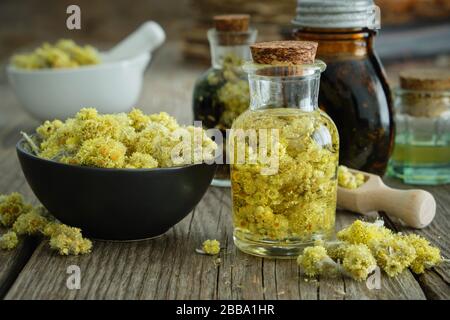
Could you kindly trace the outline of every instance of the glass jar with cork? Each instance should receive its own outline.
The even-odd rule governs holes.
[[[402,179],[405,183],[431,185],[450,183],[450,70],[430,68],[426,69],[412,69],[400,73],[400,88],[395,91],[395,116],[397,127],[394,152],[390,162],[389,171],[390,175]]]
[[[249,104],[249,90],[247,77],[242,68],[244,61],[250,60],[250,52],[249,45],[256,41],[257,31],[249,27],[250,16],[243,14],[214,16],[214,27],[208,31],[208,39],[210,43],[212,67],[203,74],[196,82],[193,95],[193,106],[194,120],[201,121],[204,128],[216,128],[222,131],[224,137],[226,137],[225,131],[230,128],[235,118],[247,109]],[[226,162],[226,144],[224,140],[222,147],[224,151],[223,156],[224,164],[219,165],[217,172],[212,184],[216,186],[230,187],[229,166]]]
[[[319,43],[317,56],[327,64],[327,70],[322,74],[319,98],[319,105],[334,121],[339,131],[340,141],[340,163],[349,167],[381,175],[385,173],[393,145],[394,137],[394,130],[393,111],[390,94],[390,90],[381,64],[374,49],[374,38],[380,26],[379,8],[370,0],[298,0],[296,19],[292,20],[295,27],[293,34],[295,40],[315,41]]]
[[[294,258],[301,254],[304,247],[315,240],[329,238],[334,232],[337,187],[336,178],[339,144],[338,132],[332,120],[318,108],[318,93],[321,73],[326,67],[324,63],[314,59],[318,43],[298,41],[276,41],[253,44],[251,50],[254,62],[246,64],[244,68],[248,74],[250,87],[250,109],[239,116],[233,124],[228,146],[231,162],[232,205],[234,228],[234,241],[237,247],[244,252],[258,256],[280,258]]]

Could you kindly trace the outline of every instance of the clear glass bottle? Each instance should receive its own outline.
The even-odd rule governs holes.
[[[395,117],[397,128],[394,151],[393,155],[390,161],[389,175],[402,179],[404,183],[424,185],[433,185],[450,183],[450,71],[431,69],[417,69],[400,73],[401,85],[395,92]]]
[[[243,62],[250,59],[250,52],[249,45],[256,41],[257,31],[241,25],[228,31],[229,23],[223,28],[217,24],[217,18],[225,17],[231,23],[245,19],[246,15],[228,15],[215,17],[216,27],[208,31],[208,39],[210,43],[212,66],[196,82],[193,95],[193,107],[194,119],[202,122],[203,128],[216,128],[221,130],[225,138],[225,131],[230,128],[235,118],[247,109],[249,104],[249,90],[247,76],[242,69]],[[230,187],[229,166],[226,162],[226,141],[223,141],[223,164],[219,165],[216,175],[212,183],[213,186]]]
[[[320,75],[325,68],[324,62],[317,61],[313,64],[294,66],[247,64],[245,68],[248,73],[251,99],[250,109],[235,119],[229,144],[231,163],[232,204],[234,229],[234,241],[237,247],[244,252],[257,256],[279,258],[295,258],[316,239],[327,239],[333,235],[335,223],[336,197],[337,188],[336,175],[338,160],[339,140],[337,130],[331,118],[318,108],[318,98]],[[252,144],[251,138],[239,139],[239,134],[251,136],[253,132],[258,138],[257,144]],[[239,151],[245,150],[245,161],[239,162]],[[278,163],[266,159],[265,153],[273,160],[277,159]],[[245,148],[240,148],[239,142],[244,142]]]
[[[385,173],[394,142],[394,129],[393,110],[390,91],[383,68],[374,49],[374,38],[379,27],[379,9],[374,4],[373,0],[336,0],[332,1],[314,0],[298,0],[297,15],[293,22],[296,27],[293,34],[296,40],[304,40],[315,41],[319,43],[317,56],[327,64],[327,70],[322,74],[319,98],[319,105],[334,121],[339,131],[340,141],[340,163],[349,167],[381,175]]]

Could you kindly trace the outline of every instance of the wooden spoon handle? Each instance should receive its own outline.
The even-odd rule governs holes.
[[[429,192],[422,190],[400,190],[387,187],[383,187],[375,190],[371,193],[369,199],[367,199],[377,211],[384,211],[389,215],[400,219],[407,225],[411,227],[420,229],[425,227],[431,223],[435,215],[436,209],[436,203],[434,197]]]

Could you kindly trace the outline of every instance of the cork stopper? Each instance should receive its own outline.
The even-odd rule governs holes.
[[[441,91],[450,90],[450,69],[445,69],[428,68],[424,69],[413,69],[404,71],[400,73],[400,82],[401,88],[407,90],[430,91]]]
[[[293,66],[307,64],[312,64],[314,63],[318,45],[316,42],[304,41],[273,41],[269,42],[262,42],[254,44],[250,46],[251,51],[254,62],[259,64],[274,65],[282,65]]]
[[[214,16],[214,25],[216,30],[220,32],[244,32],[248,31],[249,27],[250,15],[244,14],[230,14],[228,15],[220,15]]]
[[[431,118],[438,117],[450,110],[446,96],[443,92],[450,91],[450,70],[431,68],[423,69],[412,69],[404,71],[400,73],[400,88],[408,91],[401,93],[401,99],[404,112],[414,117],[422,117]]]

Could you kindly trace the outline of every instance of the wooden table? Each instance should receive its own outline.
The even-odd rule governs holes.
[[[16,250],[8,252],[0,251],[0,298],[11,299],[450,299],[450,269],[448,263],[417,277],[408,270],[394,279],[382,274],[381,289],[369,290],[365,282],[359,283],[347,278],[308,280],[301,275],[295,261],[262,259],[243,254],[234,247],[232,236],[230,190],[211,187],[194,211],[161,238],[149,241],[121,243],[95,242],[93,252],[88,255],[76,257],[62,257],[49,250],[48,243],[39,239],[24,239]],[[178,53],[179,46],[174,42],[162,48],[146,75],[144,91],[138,105],[147,112],[166,111],[174,115],[182,124],[191,122],[191,94],[194,83],[202,68],[183,64]],[[19,130],[31,132],[39,123],[23,113],[3,75],[0,82],[0,193],[23,192],[28,199],[36,201],[23,176],[17,160],[14,147],[19,138]],[[444,256],[450,257],[450,186],[426,187],[437,199],[437,215],[432,225],[419,232],[440,247]],[[220,254],[220,262],[209,256],[198,255],[195,251],[205,239],[216,238],[226,247]],[[79,265],[81,272],[81,290],[69,290],[66,285],[67,268],[72,265]],[[337,228],[351,223],[358,215],[344,212],[337,212]],[[411,188],[388,178],[388,184],[403,188]],[[407,232],[412,231],[393,224],[395,229]]]

